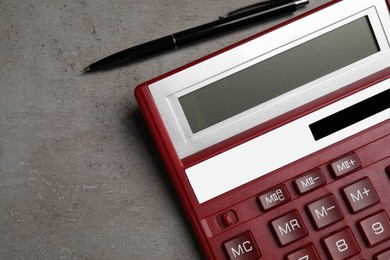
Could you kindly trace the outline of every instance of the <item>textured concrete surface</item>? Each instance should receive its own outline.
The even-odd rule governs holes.
[[[0,0],[0,244],[0,259],[202,259],[202,253],[188,224],[160,158],[149,135],[133,95],[136,85],[277,23],[286,17],[213,40],[115,70],[82,76],[81,69],[99,58],[130,46],[213,20],[227,11],[257,1],[218,0],[214,1],[152,0],[114,1]],[[302,12],[329,1],[315,0]]]

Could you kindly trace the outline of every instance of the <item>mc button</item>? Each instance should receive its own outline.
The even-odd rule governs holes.
[[[256,245],[253,238],[252,234],[248,231],[247,231],[224,243],[223,242],[223,246],[228,257],[228,259],[233,260],[233,259],[238,260],[253,260],[257,259],[261,257],[261,254]]]

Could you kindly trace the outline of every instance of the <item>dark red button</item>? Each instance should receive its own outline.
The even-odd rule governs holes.
[[[286,186],[282,185],[278,187],[266,192],[259,196],[258,197],[258,201],[262,210],[265,211],[269,210],[277,206],[287,202],[290,200],[290,196],[288,192]]]
[[[369,217],[359,222],[358,225],[360,230],[363,235],[368,246],[373,246],[385,241],[390,238],[390,221],[386,213],[384,211]]]
[[[221,228],[226,228],[233,225],[238,222],[238,218],[236,214],[233,210],[231,210],[226,212],[225,212],[219,215],[218,214],[217,221],[218,223]]]
[[[361,251],[358,245],[349,228],[346,228],[322,240],[324,246],[330,258],[335,259],[343,260],[358,254]]]
[[[343,189],[342,188],[342,193],[350,209],[353,213],[357,212],[375,204],[379,202],[379,198],[371,182],[367,177],[361,180]]]
[[[296,251],[287,255],[285,258],[287,260],[321,260],[313,245],[309,245]]]
[[[374,260],[389,260],[390,258],[390,248],[386,249],[386,250],[379,253],[374,256]]]
[[[247,231],[224,243],[223,242],[223,246],[227,255],[228,259],[233,260],[231,259],[240,260],[253,260],[257,259],[261,257],[261,254],[257,247],[252,235],[249,231]]]
[[[306,206],[306,208],[313,222],[316,229],[320,229],[330,225],[343,219],[344,217],[342,212],[333,194],[331,194]]]
[[[320,169],[316,169],[318,170],[313,171],[298,178],[293,182],[299,194],[301,195],[311,191],[325,184],[326,184],[326,180],[322,173]]]
[[[299,214],[297,211],[294,211],[274,220],[270,223],[273,231],[276,236],[278,242],[280,246],[284,246],[288,244],[298,240],[304,237],[308,234],[307,231]]]
[[[390,178],[390,166],[388,166],[388,168],[387,166],[385,170],[389,178]]]
[[[353,172],[361,167],[361,162],[358,156],[354,153],[352,153],[336,161],[332,162],[329,166],[329,168],[334,177],[337,178]]]

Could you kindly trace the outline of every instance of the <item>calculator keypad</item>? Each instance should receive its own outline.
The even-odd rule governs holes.
[[[326,185],[333,178],[333,182],[337,183],[342,176],[360,171],[362,164],[356,153],[351,153],[322,167],[315,169],[299,176],[291,181],[290,185],[283,183],[257,196],[256,200],[264,215],[273,210],[282,214],[268,222],[269,229],[273,232],[275,241],[281,249],[286,248],[288,253],[283,253],[286,260],[300,260],[304,259],[313,260],[321,259],[323,255],[327,255],[330,259],[347,259],[365,252],[364,246],[368,248],[380,248],[375,252],[371,254],[372,259],[390,259],[390,249],[385,242],[390,242],[390,220],[385,210],[370,211],[370,215],[362,213],[379,204],[380,200],[378,193],[370,179],[370,175],[355,178],[350,182],[342,181],[343,185],[336,190],[332,189],[322,195],[317,195],[300,207],[288,207],[288,202],[296,198],[304,197],[308,194],[322,194],[315,191]],[[222,244],[228,259],[261,259],[261,241],[255,241],[250,230]],[[313,228],[322,233],[316,242],[310,238],[309,228]],[[225,213],[220,215],[224,227],[228,227],[232,219],[229,214]],[[390,165],[382,168],[382,174],[389,175],[389,191],[390,189]],[[349,219],[347,207],[354,217],[353,222]],[[329,171],[328,180],[325,174],[326,166]],[[284,212],[282,208],[291,208]],[[297,192],[294,196],[292,189]],[[325,234],[322,230],[329,230]],[[233,222],[237,221],[236,215]]]

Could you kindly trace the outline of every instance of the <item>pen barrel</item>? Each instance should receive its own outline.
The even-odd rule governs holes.
[[[177,48],[174,40],[172,34],[158,39],[135,46],[124,50],[109,56],[98,61],[94,63],[89,66],[92,71],[95,68],[99,68],[99,70],[109,69],[114,67],[141,60],[164,52],[170,50]]]
[[[96,62],[84,69],[85,72],[108,69],[148,58],[152,56],[166,52],[187,45],[243,28],[247,27],[251,25],[293,12],[300,6],[307,4],[310,0],[273,0],[247,9],[234,12],[219,20],[202,25],[167,36],[145,43],[126,49],[115,54],[111,55]]]
[[[269,5],[251,10],[244,13],[235,15],[218,20],[183,31],[176,33],[173,35],[176,41],[176,45],[179,47],[203,40],[209,38],[227,33],[236,30],[249,26],[262,21],[284,15],[287,13],[296,11],[297,7],[294,1],[288,0],[280,0],[278,1],[271,1]]]

